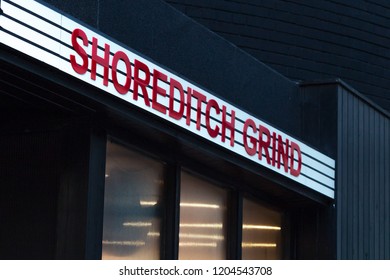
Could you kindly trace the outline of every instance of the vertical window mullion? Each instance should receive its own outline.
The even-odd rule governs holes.
[[[241,251],[242,235],[242,205],[243,197],[241,192],[235,191],[230,191],[230,207],[228,207],[229,211],[228,230],[229,228],[228,235],[228,254],[227,258],[233,260],[240,260],[242,255]]]
[[[86,248],[85,259],[101,259],[102,249],[103,212],[104,206],[104,196],[105,174],[106,150],[107,135],[105,131],[94,129],[91,134],[90,141],[89,175],[88,188],[88,202],[87,229]]]
[[[166,200],[167,198],[166,211],[165,224],[163,229],[164,239],[162,254],[161,259],[178,260],[179,229],[180,209],[180,187],[181,169],[178,164],[168,164],[166,171],[166,182],[167,186],[166,191]]]

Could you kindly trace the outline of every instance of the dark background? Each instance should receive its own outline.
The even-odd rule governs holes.
[[[333,78],[340,78],[384,108],[390,110],[390,8],[390,2],[383,0],[329,0],[325,1],[295,0],[236,0],[232,1],[220,0],[166,0],[169,4],[247,52],[262,62],[295,81],[303,81]]]

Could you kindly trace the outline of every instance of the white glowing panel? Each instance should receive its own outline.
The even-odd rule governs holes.
[[[35,1],[29,0],[1,0],[1,7],[3,13],[0,17],[0,44],[10,47],[62,71],[130,104],[142,109],[201,137],[238,155],[289,178],[330,198],[334,198],[335,180],[335,161],[294,138],[217,97],[187,80],[152,62],[147,58],[137,54],[128,47],[122,45],[82,24]]]

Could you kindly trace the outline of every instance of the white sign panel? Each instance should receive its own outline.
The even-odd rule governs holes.
[[[58,12],[33,0],[2,0],[1,5],[3,13],[0,17],[0,43],[8,46],[58,69],[70,75],[144,110],[237,154],[289,178],[330,198],[334,198],[335,178],[335,161],[282,132],[226,102],[190,82],[155,64],[125,47]]]

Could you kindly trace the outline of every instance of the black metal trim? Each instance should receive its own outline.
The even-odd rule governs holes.
[[[242,242],[242,211],[243,197],[242,192],[238,191],[231,191],[230,193],[228,218],[229,216],[228,225],[228,233],[227,248],[228,250],[227,254],[227,258],[231,260],[242,260],[242,250],[241,246]]]
[[[176,260],[178,259],[179,247],[179,229],[180,209],[179,205],[180,201],[180,191],[181,169],[179,165],[175,164],[168,164],[166,171],[166,205],[165,210],[166,210],[164,230],[164,235],[162,240],[163,244],[161,252],[161,259]]]
[[[85,259],[93,259],[100,260],[102,255],[103,218],[104,204],[105,171],[106,159],[106,150],[107,136],[105,131],[99,128],[95,129],[91,129],[90,144],[89,169],[88,183],[87,214],[86,220],[87,224],[86,231]]]

